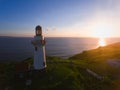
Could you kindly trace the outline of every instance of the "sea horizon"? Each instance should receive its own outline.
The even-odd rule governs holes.
[[[17,38],[34,38],[35,35],[31,36],[1,36],[0,34],[0,37],[4,37]],[[59,37],[61,36],[55,37],[46,37],[45,35],[45,38],[101,38],[99,37],[67,37],[69,36],[65,37]],[[120,37],[103,37],[106,38],[120,38]]]
[[[56,56],[64,58],[67,58],[74,55],[82,52],[87,50],[94,49],[98,47],[99,47],[99,38],[87,37],[45,37],[46,41],[46,52],[47,56]],[[16,61],[14,60],[20,61],[25,59],[29,57],[33,57],[33,52],[34,48],[31,43],[31,39],[32,41],[33,37],[16,37],[4,36],[0,36],[0,43],[1,41],[0,48],[0,61]],[[105,43],[106,41],[106,45],[114,43],[120,42],[120,37],[116,37],[112,38],[106,38]]]

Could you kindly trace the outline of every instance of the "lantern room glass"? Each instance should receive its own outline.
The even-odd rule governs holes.
[[[36,36],[41,36],[42,34],[42,30],[41,26],[37,26],[36,29]]]

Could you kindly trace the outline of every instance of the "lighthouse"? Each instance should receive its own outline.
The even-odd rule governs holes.
[[[35,35],[33,41],[32,39],[32,43],[34,47],[34,59],[33,66],[35,70],[44,70],[46,67],[46,57],[45,46],[45,42],[44,38],[42,34],[42,27],[38,25],[37,27],[36,25],[35,31]]]

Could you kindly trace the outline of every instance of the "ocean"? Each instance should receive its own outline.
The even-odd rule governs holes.
[[[97,38],[46,38],[46,55],[49,56],[58,56],[63,58],[67,58],[74,55],[82,52],[83,51],[87,50],[94,49],[100,46],[99,43],[99,39]],[[33,54],[34,47],[32,46],[31,41],[34,38],[22,37],[0,37],[0,61],[20,61],[25,59],[29,57],[33,57],[34,52]],[[105,39],[105,41],[106,45],[118,42],[120,42],[120,38],[109,38]]]

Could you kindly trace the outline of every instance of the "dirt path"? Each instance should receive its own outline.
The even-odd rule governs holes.
[[[104,78],[91,70],[87,68],[86,71],[93,76],[98,79],[101,80]]]

